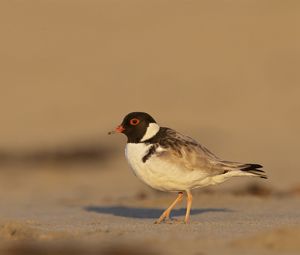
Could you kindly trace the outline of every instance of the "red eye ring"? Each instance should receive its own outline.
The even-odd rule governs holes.
[[[140,120],[136,118],[134,118],[130,120],[130,124],[134,126],[139,124]]]

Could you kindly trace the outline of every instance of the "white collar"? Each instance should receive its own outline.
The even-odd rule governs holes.
[[[150,139],[155,136],[158,132],[160,128],[156,123],[150,123],[144,135],[140,141],[142,142]]]

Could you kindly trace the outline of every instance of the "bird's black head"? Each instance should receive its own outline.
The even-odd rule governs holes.
[[[125,116],[121,124],[121,125],[116,128],[115,132],[119,133],[123,133],[127,136],[128,140],[128,143],[137,143],[142,142],[151,138],[159,131],[159,126],[157,125],[155,120],[148,114],[144,112],[131,112]]]

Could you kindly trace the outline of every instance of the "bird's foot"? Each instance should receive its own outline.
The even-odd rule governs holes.
[[[184,223],[188,225],[190,224],[190,217],[186,217],[184,220]]]
[[[178,224],[185,223],[185,222],[180,220],[176,218],[164,217],[166,218],[156,220],[154,223],[155,224],[165,223],[168,224]]]
[[[163,222],[164,220],[165,222],[165,218],[162,219],[160,218],[156,220],[155,219],[154,224],[159,224]]]

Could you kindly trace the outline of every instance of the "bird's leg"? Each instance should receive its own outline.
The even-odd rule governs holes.
[[[177,197],[173,203],[163,212],[159,219],[154,222],[156,224],[157,224],[161,223],[164,219],[168,219],[172,210],[175,206],[176,204],[182,200],[183,196],[183,192],[179,192]]]
[[[187,206],[185,219],[185,223],[188,224],[190,223],[190,212],[192,204],[192,195],[190,191],[189,190],[185,192],[187,192]]]

